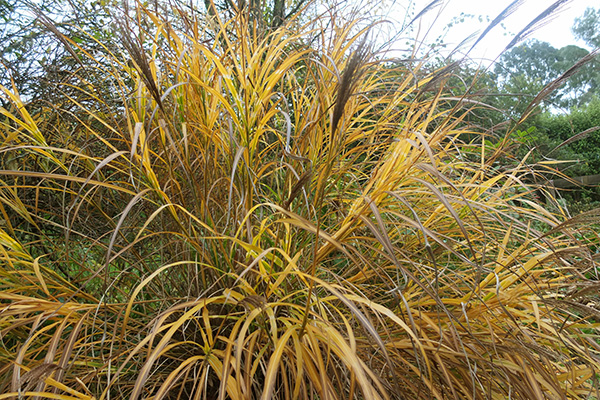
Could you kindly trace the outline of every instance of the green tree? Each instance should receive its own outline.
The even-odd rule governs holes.
[[[515,112],[522,112],[545,86],[560,78],[583,58],[589,54],[588,50],[574,45],[570,45],[557,49],[548,43],[535,40],[531,40],[503,54],[496,65],[494,70],[498,77],[500,85],[504,92],[515,96]],[[593,60],[582,66],[572,75],[555,91],[549,94],[541,104],[543,112],[550,106],[568,108],[575,106],[581,106],[587,103],[596,95],[600,94],[600,75],[597,70],[600,66],[597,60]]]
[[[590,7],[586,9],[583,15],[575,20],[575,23],[572,29],[573,32],[576,37],[586,42],[590,47],[600,47],[600,9],[595,9]]]

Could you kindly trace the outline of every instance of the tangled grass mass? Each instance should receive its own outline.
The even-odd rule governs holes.
[[[445,87],[453,65],[430,69],[420,60],[382,60],[367,39],[370,27],[334,14],[311,18],[292,17],[276,29],[261,29],[250,14],[239,12],[231,19],[193,15],[176,8],[169,17],[139,4],[118,22],[125,54],[98,43],[92,50],[58,33],[61,43],[86,64],[56,88],[62,100],[32,109],[11,86],[0,88],[10,107],[1,109],[0,136],[0,399],[599,399],[600,341],[597,210],[570,218],[562,208],[536,202],[531,177],[537,172],[525,162],[507,168],[502,136],[467,121],[470,110],[485,106],[448,94]]]

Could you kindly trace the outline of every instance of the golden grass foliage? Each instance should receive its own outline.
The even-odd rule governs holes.
[[[552,399],[597,398],[600,346],[596,331],[599,325],[595,212],[568,220],[533,202],[523,180],[526,168],[498,169],[498,151],[486,148],[484,138],[465,127],[460,102],[444,100],[443,71],[426,74],[414,63],[381,63],[373,57],[358,25],[331,17],[324,29],[315,21],[303,26],[297,19],[275,31],[257,31],[241,15],[230,21],[195,19],[182,14],[172,22],[138,5],[135,18],[120,25],[129,60],[105,50],[111,69],[99,70],[104,81],[86,80],[86,70],[79,71],[79,95],[32,113],[11,88],[1,88],[13,109],[1,109],[0,237],[0,398],[97,399],[347,399]],[[113,84],[115,99],[98,98],[93,87]],[[71,42],[76,55],[92,58],[100,56]]]

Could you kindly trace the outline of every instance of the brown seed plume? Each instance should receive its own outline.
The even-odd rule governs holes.
[[[343,115],[344,109],[353,92],[356,83],[362,74],[361,68],[364,64],[365,59],[368,51],[366,44],[366,35],[348,61],[346,68],[340,79],[337,92],[337,98],[332,117],[332,134],[335,134],[339,126],[340,121]]]

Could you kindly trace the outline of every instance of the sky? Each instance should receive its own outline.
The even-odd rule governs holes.
[[[464,22],[454,25],[443,40],[452,48],[475,31],[483,31],[492,20],[510,4],[513,0],[445,0],[443,5],[429,11],[423,18],[421,22],[421,38],[425,34],[426,28],[431,27],[425,41],[429,43],[443,33],[446,26],[456,17],[460,17],[461,13],[469,14],[473,17],[466,17]],[[498,25],[469,54],[474,61],[489,64],[496,58],[517,33],[538,15],[555,2],[555,0],[526,0],[518,10],[505,20],[504,27]],[[553,46],[559,48],[572,43],[585,48],[585,43],[576,40],[571,32],[571,28],[576,17],[582,16],[587,7],[598,7],[597,2],[593,0],[572,0],[561,7],[549,23],[536,31],[529,37],[548,42]],[[401,21],[406,12],[405,8],[410,0],[396,0],[389,10],[388,15],[393,19]],[[430,0],[412,0],[417,13],[432,1]]]

